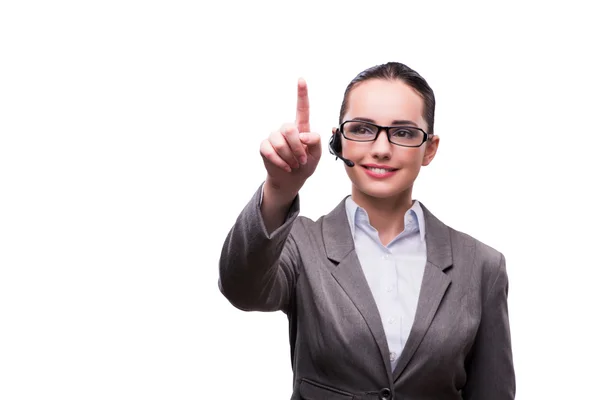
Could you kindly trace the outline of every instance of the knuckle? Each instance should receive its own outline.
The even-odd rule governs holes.
[[[279,144],[282,144],[280,143],[285,142],[285,140],[280,132],[274,132],[269,138],[268,140],[270,144],[274,147]]]
[[[278,142],[272,144],[273,148],[279,153],[284,152],[287,148],[288,147],[286,143],[284,142]]]
[[[281,131],[273,131],[269,136],[267,140],[271,142],[271,143],[277,141],[282,135]]]
[[[290,137],[294,135],[295,132],[297,132],[297,127],[293,124],[286,124],[283,128],[281,133],[287,137]]]
[[[269,154],[270,149],[271,147],[268,140],[263,140],[265,141],[262,141],[259,148],[260,154],[265,155]]]

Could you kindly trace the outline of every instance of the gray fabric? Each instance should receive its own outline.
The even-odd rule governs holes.
[[[384,399],[385,389],[390,388],[393,399],[414,400],[436,399],[506,400],[515,398],[515,383],[507,305],[508,281],[504,257],[501,253],[469,236],[444,225],[422,204],[426,226],[427,261],[413,327],[396,368],[392,372],[387,344],[379,313],[355,252],[343,200],[328,214],[314,221],[299,215],[299,196],[295,199],[283,225],[268,236],[259,208],[261,191],[260,187],[239,216],[225,240],[219,264],[219,289],[236,308],[247,311],[284,311],[290,322],[290,344],[294,383],[291,399]]]

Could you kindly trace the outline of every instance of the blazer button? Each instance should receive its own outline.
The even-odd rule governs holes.
[[[391,390],[388,388],[384,388],[380,390],[379,395],[379,399],[382,400],[390,400],[391,398]]]

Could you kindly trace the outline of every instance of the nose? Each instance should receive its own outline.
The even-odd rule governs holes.
[[[391,157],[392,147],[393,145],[389,142],[386,130],[381,130],[377,138],[372,144],[371,149],[371,153],[374,158],[381,159],[388,159]]]

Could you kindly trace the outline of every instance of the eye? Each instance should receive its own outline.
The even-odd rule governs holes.
[[[357,127],[357,132],[361,134],[368,134],[372,132],[372,131],[369,126],[363,125],[359,125],[361,126]]]
[[[390,134],[393,136],[401,138],[412,138],[416,136],[417,134],[415,130],[413,129],[408,128],[404,127],[400,127],[398,128],[394,128],[390,129]]]
[[[355,135],[373,135],[375,132],[375,128],[372,126],[368,124],[362,123],[350,123],[347,127],[348,132]]]

